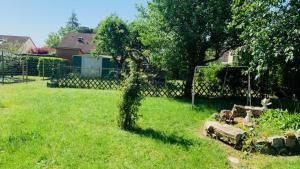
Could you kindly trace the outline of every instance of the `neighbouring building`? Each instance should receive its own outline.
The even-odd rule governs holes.
[[[221,62],[224,64],[233,64],[234,62],[234,57],[231,50],[230,50],[226,52],[225,52],[219,60]]]
[[[20,48],[18,52],[18,54],[29,54],[29,53],[32,48],[36,48],[36,46],[32,39],[30,38],[32,37],[22,36],[16,36],[4,35],[0,35],[0,43],[3,44],[7,42],[8,43],[18,43],[20,44]]]
[[[96,48],[96,46],[93,42],[93,38],[95,37],[95,34],[81,33],[71,32],[73,33],[69,33],[66,35],[64,37],[56,49],[56,51],[57,57],[69,60],[71,61],[73,56],[76,55],[87,55],[91,54],[91,51]]]
[[[57,57],[69,60],[71,65],[73,66],[76,73],[84,77],[105,77],[113,73],[117,67],[117,65],[114,61],[111,56],[107,56],[103,55],[97,56],[96,57],[91,54],[96,47],[93,41],[95,34],[83,33],[79,33],[73,32],[67,34],[62,40],[56,49]]]

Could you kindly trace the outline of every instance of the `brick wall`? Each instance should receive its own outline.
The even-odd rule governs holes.
[[[74,55],[77,55],[82,54],[79,49],[57,49],[57,51],[56,49],[57,57],[69,60],[71,60]]]

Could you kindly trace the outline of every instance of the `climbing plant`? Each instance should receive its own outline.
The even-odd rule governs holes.
[[[138,116],[139,107],[141,106],[141,102],[143,98],[142,91],[142,86],[144,79],[143,81],[142,65],[143,59],[139,56],[138,52],[132,52],[130,59],[130,73],[129,77],[125,80],[123,88],[121,101],[119,107],[119,117],[118,122],[121,129],[126,130],[131,130],[135,128],[136,126],[136,120],[138,119],[139,115]]]

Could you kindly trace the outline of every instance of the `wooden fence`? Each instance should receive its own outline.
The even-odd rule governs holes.
[[[105,79],[97,78],[84,78],[77,76],[68,76],[66,77],[61,77],[57,79],[58,87],[63,88],[82,88],[89,89],[112,90],[117,90],[121,89],[122,85],[122,81],[120,80]],[[213,97],[246,97],[248,93],[247,92],[247,87],[243,87],[233,88],[229,86],[222,87],[214,84],[201,83],[197,83],[195,89],[197,97],[206,97],[204,98]],[[143,92],[145,96],[160,97],[160,96],[173,97],[179,97],[183,96],[184,92],[185,83],[182,81],[168,81],[164,83],[157,83],[155,84],[150,82],[143,85]],[[263,98],[265,93],[264,88],[253,88],[252,93],[252,98]]]

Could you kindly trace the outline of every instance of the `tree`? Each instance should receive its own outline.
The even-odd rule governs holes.
[[[299,13],[300,9],[300,4],[299,0],[288,0],[284,1],[280,0],[266,0],[262,1],[252,0],[235,0],[232,7],[233,16],[233,20],[230,27],[237,30],[240,35],[240,39],[242,42],[241,47],[236,51],[240,56],[240,62],[251,67],[251,70],[257,74],[257,78],[268,71],[272,73],[271,79],[272,78],[276,85],[283,85],[284,81],[287,81],[290,85],[293,81],[297,81],[295,77],[300,77],[300,72],[299,68],[300,60],[300,17]],[[294,78],[284,79],[287,77],[292,77]],[[296,83],[294,87],[298,86]]]
[[[94,29],[88,27],[82,26],[81,26],[77,28],[77,32],[82,33],[94,33]]]
[[[200,65],[204,65],[217,60],[221,57],[223,53],[230,49],[232,46],[230,42],[231,35],[226,31],[227,25],[230,21],[231,17],[231,13],[230,8],[231,0],[209,0],[205,1],[199,0],[188,0],[184,1],[176,0],[155,0],[148,5],[148,14],[144,20],[148,26],[146,31],[142,35],[142,40],[145,45],[154,46],[152,50],[157,60],[165,60],[160,56],[171,58],[166,60],[167,62],[174,61],[173,64],[181,66],[185,69],[186,84],[185,89],[185,96],[191,95],[192,80],[195,67]],[[214,50],[214,56],[208,58],[206,54],[208,50]],[[158,53],[163,55],[156,54]]]
[[[48,39],[46,41],[47,46],[51,48],[56,48],[60,42],[61,38],[59,34],[55,33],[51,32],[53,33],[51,33],[48,35]]]
[[[129,77],[125,81],[122,94],[122,98],[119,107],[119,117],[118,121],[121,128],[121,129],[129,131],[135,129],[136,127],[136,121],[139,117],[138,113],[140,105],[141,105],[141,101],[143,98],[142,90],[143,78],[142,66],[144,61],[144,57],[140,51],[133,49],[126,49],[129,53],[131,62],[130,63],[130,73]]]
[[[17,55],[21,53],[21,51],[25,50],[24,49],[22,43],[18,42],[19,41],[13,42],[9,42],[5,40],[1,40],[3,41],[0,41],[0,50],[4,51],[6,54],[13,55]]]
[[[67,26],[62,26],[58,31],[57,33],[52,32],[52,33],[49,34],[47,39],[45,42],[48,47],[52,48],[56,48],[65,35],[71,32],[88,33],[93,33],[93,29],[88,27],[82,26],[81,27],[78,21],[77,14],[73,11],[66,25]]]
[[[272,68],[274,65],[286,63],[291,63],[299,59],[300,49],[300,17],[299,13],[300,7],[300,2],[297,0],[281,1],[283,0],[267,0],[263,1],[249,0],[235,0],[232,7],[233,15],[233,19],[231,26],[238,30],[240,33],[240,37],[243,42],[242,46],[239,50],[240,54],[248,57],[248,61],[253,70],[259,75]]]
[[[73,10],[72,13],[67,23],[66,27],[70,29],[71,30],[76,30],[79,26],[80,25],[78,21],[77,15]]]
[[[96,46],[96,50],[92,53],[97,56],[98,55],[102,55],[104,54],[111,55],[118,65],[119,68],[122,68],[124,63],[128,56],[128,53],[125,48],[130,46],[130,32],[127,23],[117,16],[118,15],[113,14],[113,15],[108,16],[105,20],[101,21],[97,30],[94,42],[95,42]]]

